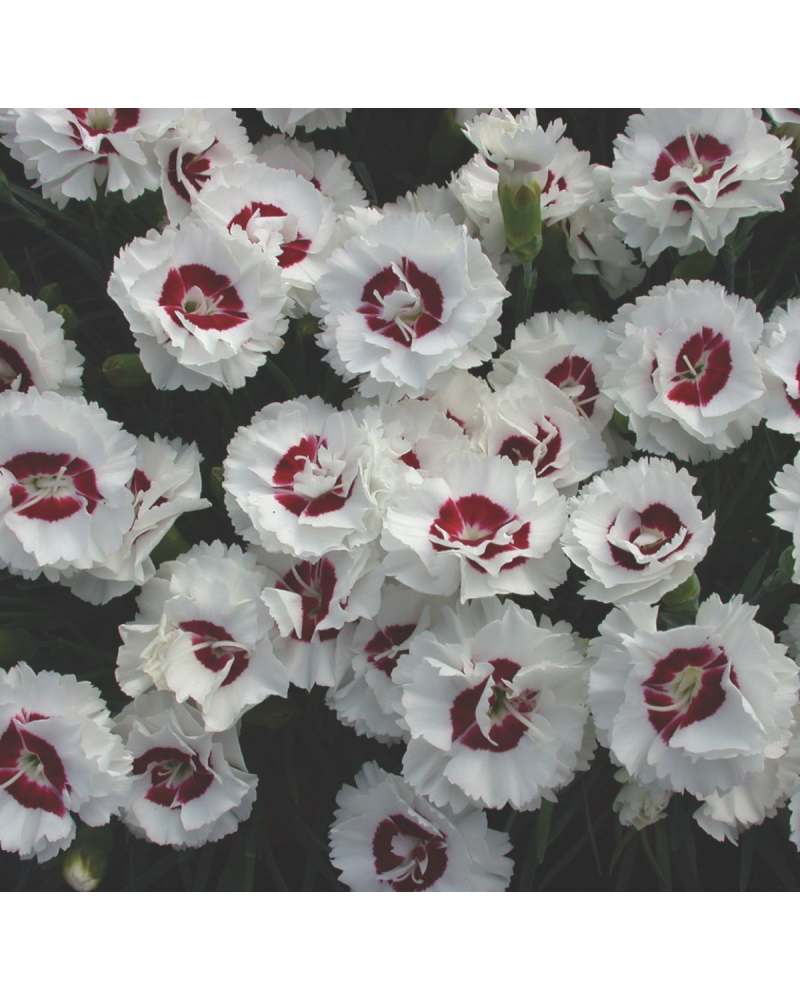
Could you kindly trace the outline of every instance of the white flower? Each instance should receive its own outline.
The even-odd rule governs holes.
[[[645,458],[594,477],[569,504],[569,518],[562,540],[563,549],[572,562],[584,570],[589,579],[581,586],[580,593],[591,600],[620,603],[632,600],[654,603],[685,580],[704,556],[713,538],[714,514],[704,520],[692,491],[696,479],[666,460]]]
[[[629,421],[639,448],[659,454],[671,453],[684,460],[703,461],[732,450],[750,437],[764,410],[765,386],[755,352],[760,342],[763,324],[752,301],[729,294],[716,282],[685,281],[677,279],[620,308],[612,327],[617,345],[603,389]]]
[[[634,603],[623,609],[614,609],[600,627],[600,637],[591,641],[590,704],[600,740],[635,779],[646,783],[659,782],[663,787],[705,798],[742,784],[748,774],[764,771],[766,761],[779,759],[787,750],[800,680],[797,667],[767,629],[754,621],[755,609],[736,597],[726,605],[714,594],[699,607],[695,624],[660,632],[656,629],[657,609]]]
[[[620,824],[641,830],[659,821],[665,817],[669,803],[673,793],[658,782],[644,783],[632,778],[624,767],[615,772],[615,779],[623,785],[613,802],[613,809],[618,815]]]
[[[131,759],[118,736],[112,735],[110,715],[96,688],[87,682],[51,671],[34,672],[25,662],[0,671],[0,845],[4,850],[18,852],[25,858],[35,857],[42,863],[70,845],[76,834],[75,816],[91,826],[101,826],[118,813],[128,793]]]
[[[781,529],[791,532],[795,552],[793,578],[794,583],[800,583],[800,534],[800,454],[797,455],[793,463],[785,465],[776,475],[774,481],[775,491],[770,497],[770,505],[772,509],[769,515],[773,522]]]
[[[247,772],[235,730],[218,733],[206,732],[198,712],[189,705],[178,704],[169,692],[156,691],[142,694],[116,717],[114,727],[133,757],[131,795],[121,820],[136,835],[158,844],[179,847],[198,847],[217,840],[235,831],[251,812],[258,778]]]
[[[380,531],[380,518],[371,494],[369,440],[358,414],[339,412],[319,398],[303,397],[266,406],[232,439],[224,465],[225,501],[235,528],[245,539],[271,552],[281,552],[314,559],[334,549],[347,548],[373,540]]]
[[[150,557],[153,550],[167,533],[181,514],[210,507],[210,502],[201,498],[200,455],[195,443],[186,444],[179,440],[168,440],[156,434],[154,442],[140,435],[136,450],[136,468],[128,485],[133,497],[135,514],[134,521],[118,550],[110,555],[103,564],[65,577],[65,584],[81,598],[95,604],[102,604],[129,591],[135,586],[141,586],[155,574],[155,566]]]
[[[502,456],[484,456],[463,452],[454,456],[437,475],[401,492],[387,510],[381,543],[387,552],[385,563],[387,573],[420,592],[447,596],[459,592],[461,603],[472,598],[511,593],[551,596],[551,590],[566,578],[567,564],[557,543],[565,522],[565,503],[553,486]]]
[[[105,186],[108,191],[121,191],[125,201],[131,201],[147,190],[156,190],[159,185],[159,173],[153,147],[155,142],[180,115],[180,109],[127,109],[117,108],[27,109],[18,109],[12,128],[3,140],[15,158],[23,164],[27,178],[42,188],[43,194],[63,209],[71,197],[79,200],[96,199],[98,187]]]
[[[275,628],[259,596],[268,578],[253,555],[217,540],[213,544],[200,543],[174,561],[164,563],[143,588],[137,600],[139,610],[134,622],[120,627],[123,644],[118,652],[116,677],[124,693],[134,697],[152,688],[171,691],[181,704],[190,698],[199,708],[206,728],[216,732],[231,728],[247,710],[272,695],[285,696],[288,690],[288,674],[271,650]]]
[[[127,486],[134,471],[136,439],[107,417],[98,405],[31,388],[27,393],[9,392],[0,394],[0,420],[4,429],[0,441],[0,562],[16,573],[35,578],[43,571],[50,580],[58,580],[63,571],[89,568],[103,563],[119,549],[134,519],[133,498]]]
[[[162,234],[154,230],[125,247],[116,259],[108,288],[109,295],[119,305],[132,329],[143,364],[157,388],[198,390],[217,384],[231,391],[242,386],[266,360],[266,354],[279,351],[288,322],[283,312],[286,299],[277,265],[259,252],[229,236],[185,222],[179,231],[168,227]]]
[[[759,349],[757,355],[763,370],[767,396],[764,414],[767,426],[776,431],[800,437],[800,298],[793,298],[787,302],[785,308],[775,307],[764,330],[764,342]]]
[[[616,210],[615,221],[629,246],[640,249],[646,264],[651,264],[666,247],[674,247],[684,256],[704,248],[716,255],[741,219],[763,212],[783,210],[782,197],[790,188],[798,170],[790,152],[790,141],[770,134],[752,109],[645,109],[644,114],[631,116],[626,132],[615,139],[615,158],[612,167],[612,189]]]
[[[229,109],[187,109],[183,115],[155,145],[155,153],[161,169],[161,191],[170,221],[175,226],[189,214],[195,197],[217,170],[234,163],[242,163],[254,160],[254,153],[244,128],[235,113]]]
[[[347,113],[353,109],[348,108],[334,109],[322,109],[306,108],[298,109],[272,108],[266,109],[260,109],[266,123],[280,130],[288,135],[293,136],[297,126],[309,131],[320,129],[329,129],[343,127]]]
[[[505,891],[510,881],[513,865],[507,857],[511,844],[507,834],[490,829],[482,810],[472,809],[457,817],[447,808],[438,809],[412,791],[401,779],[383,771],[373,763],[367,763],[355,777],[355,787],[346,784],[337,795],[337,807],[330,833],[332,864],[342,872],[340,879],[354,891],[464,892]]]
[[[401,215],[384,218],[334,252],[318,287],[324,326],[317,339],[327,351],[326,359],[342,377],[363,376],[360,388],[364,396],[385,395],[394,388],[418,398],[434,376],[452,367],[468,369],[490,358],[500,329],[498,320],[503,299],[508,295],[478,244],[445,215],[434,220],[425,214]]]
[[[43,302],[7,289],[0,289],[0,392],[10,389],[25,392],[33,386],[40,392],[54,391],[66,396],[79,396],[84,359],[72,342],[64,338],[63,321],[56,313],[49,311]]]
[[[502,605],[495,599],[470,612],[445,610],[432,631],[416,635],[395,673],[403,689],[402,703],[412,738],[404,758],[404,777],[420,793],[459,810],[467,800],[492,808],[537,809],[543,798],[554,800],[554,791],[570,781],[578,764],[587,716],[587,674],[578,640],[565,622],[553,626],[544,618],[539,626],[531,613],[510,602]],[[458,796],[444,786],[455,786]]]

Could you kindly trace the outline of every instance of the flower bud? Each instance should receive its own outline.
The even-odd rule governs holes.
[[[794,572],[794,548],[790,545],[780,555],[778,563],[778,570],[783,576],[790,580],[792,579]]]
[[[151,553],[151,558],[157,567],[162,563],[173,560],[189,550],[191,546],[176,527],[173,525],[153,549]]]
[[[79,322],[77,316],[70,306],[62,303],[58,305],[52,310],[62,318],[64,335],[72,339],[77,332],[79,326]]]
[[[692,573],[685,581],[662,598],[662,605],[672,610],[696,610],[701,590],[699,581],[695,573]]]
[[[16,292],[20,292],[20,284],[19,279],[15,272],[9,266],[4,256],[0,253],[0,288],[6,288]]]
[[[36,294],[36,298],[45,303],[50,310],[55,310],[62,302],[63,296],[62,289],[59,283],[53,282],[42,286]]]
[[[137,353],[112,355],[108,357],[102,367],[103,375],[109,383],[117,388],[127,389],[140,387],[149,381],[150,377],[144,368]]]
[[[64,856],[62,867],[62,873],[66,882],[73,890],[82,892],[93,891],[98,887],[105,874],[113,845],[113,835],[109,826],[98,828],[83,827],[79,830],[75,840]]]
[[[15,665],[21,661],[29,662],[36,654],[37,644],[32,635],[25,629],[13,627],[2,627],[0,631],[0,666],[5,668]]]
[[[223,486],[224,470],[222,466],[215,466],[210,470],[209,479],[209,486],[212,497],[216,502],[224,503],[225,491]]]
[[[538,256],[543,244],[541,206],[541,188],[535,179],[523,184],[513,184],[501,179],[498,189],[503,218],[508,249],[519,261],[532,261]]]
[[[297,333],[302,339],[316,335],[320,330],[320,324],[317,318],[310,314],[306,314],[295,321],[294,326]]]
[[[702,249],[681,259],[675,266],[672,272],[671,280],[680,279],[687,281],[694,279],[703,280],[709,278],[716,264],[716,257],[706,250]]]

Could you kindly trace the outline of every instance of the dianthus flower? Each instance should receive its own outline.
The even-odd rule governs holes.
[[[761,339],[763,323],[752,301],[728,294],[721,285],[707,281],[684,282],[679,278],[620,308],[611,328],[617,345],[603,389],[629,421],[639,449],[696,462],[718,457],[749,439],[764,410],[765,385],[755,353]]]
[[[706,552],[713,538],[714,514],[704,520],[692,491],[696,479],[666,460],[645,458],[594,477],[569,503],[569,519],[562,538],[564,553],[589,576],[579,591],[587,599],[620,604],[630,600],[654,603],[689,577]]]
[[[104,562],[119,549],[134,519],[134,502],[127,485],[134,472],[136,439],[107,417],[97,404],[31,389],[27,393],[11,392],[0,394],[0,420],[4,429],[0,442],[0,563],[14,572],[34,579],[43,572],[50,580],[58,580],[64,570],[88,569]]]
[[[506,891],[514,866],[507,856],[511,846],[508,835],[489,828],[483,810],[471,809],[456,817],[447,807],[435,808],[424,798],[415,794],[402,779],[385,772],[373,763],[367,763],[355,777],[355,787],[346,784],[337,795],[337,808],[330,831],[331,861],[342,873],[340,879],[353,891],[438,892],[457,891]]]
[[[493,808],[537,809],[544,798],[554,801],[554,791],[569,782],[578,766],[587,716],[587,673],[578,639],[564,622],[553,625],[545,618],[538,626],[532,614],[513,603],[493,599],[455,612],[446,608],[432,630],[417,635],[394,673],[403,690],[402,702],[411,738],[403,763],[404,778],[421,794],[427,795],[436,805],[447,804],[459,811],[468,801]]]
[[[755,609],[737,597],[725,604],[714,594],[698,608],[696,624],[658,632],[656,608],[637,603],[613,610],[600,627],[600,636],[590,642],[590,704],[600,740],[633,777],[645,783],[658,782],[675,792],[686,791],[703,799],[742,784],[748,774],[763,771],[767,761],[783,757],[791,735],[792,715],[800,683],[797,666],[768,630],[754,621]]]
[[[800,437],[800,297],[788,300],[785,307],[778,307],[773,310],[764,332],[764,341],[758,351],[757,357],[762,367],[767,395],[764,413],[767,426],[776,431]]]
[[[365,396],[385,395],[396,389],[409,396],[420,397],[433,377],[451,367],[468,369],[490,358],[500,328],[498,322],[503,299],[508,296],[479,245],[445,215],[434,220],[424,214],[400,215],[383,218],[333,253],[318,287],[324,326],[317,339],[327,352],[326,359],[344,379],[363,376],[360,388]]]
[[[5,670],[0,669],[0,847],[43,862],[70,845],[76,834],[76,817],[91,826],[102,826],[118,813],[128,794],[131,759],[118,736],[112,734],[110,715],[96,688],[86,681],[78,681],[74,676],[48,671],[35,672],[24,662]]]
[[[770,497],[770,505],[772,509],[769,515],[775,525],[783,530],[791,532],[795,552],[793,578],[794,583],[800,583],[800,559],[797,554],[800,553],[800,453],[792,463],[786,465],[776,474],[774,482],[775,491]]]
[[[297,127],[301,127],[307,131],[338,128],[344,126],[347,113],[352,109],[347,108],[333,109],[315,109],[309,108],[297,109],[275,108],[265,109],[260,110],[267,124],[276,128],[292,137]]]
[[[675,247],[681,255],[690,254],[705,248],[715,256],[741,219],[767,211],[783,210],[782,196],[790,189],[797,171],[788,140],[772,135],[753,109],[645,109],[644,114],[631,116],[625,133],[615,139],[615,158],[612,167],[612,191],[616,210],[615,221],[629,246],[640,249],[645,263],[650,265],[666,247]]]
[[[124,740],[133,760],[130,798],[121,820],[135,835],[157,844],[179,847],[198,847],[232,833],[251,814],[258,778],[247,772],[235,730],[210,733],[205,730],[199,712],[190,705],[177,703],[168,691],[152,691],[139,696],[115,718],[114,729]]]
[[[125,201],[131,201],[147,190],[156,190],[159,185],[159,172],[153,144],[179,117],[181,109],[98,108],[28,109],[17,109],[12,129],[3,140],[15,158],[22,163],[27,177],[62,209],[71,197],[79,200],[96,199],[98,187],[104,186],[109,191],[121,191]]]
[[[286,300],[278,266],[265,255],[227,235],[186,222],[179,231],[168,227],[162,234],[153,229],[124,248],[116,259],[108,288],[109,296],[118,304],[129,323],[143,363],[157,388],[199,390],[217,384],[231,391],[239,387],[265,363],[267,354],[279,351],[288,322],[283,310]]]
[[[268,578],[253,555],[218,541],[198,544],[175,560],[162,564],[155,576],[145,584],[137,600],[138,612],[134,622],[119,627],[123,643],[118,652],[116,677],[124,693],[134,697],[152,688],[171,691],[181,704],[189,699],[199,707],[206,729],[217,732],[232,727],[246,710],[272,695],[285,696],[288,690],[287,672],[272,652],[274,625],[259,596]]]
[[[426,478],[421,484],[401,491],[387,509],[381,543],[388,554],[385,560],[386,573],[420,592],[447,596],[459,592],[461,601],[498,594],[538,594],[550,598],[552,590],[566,578],[567,564],[557,543],[565,522],[565,503],[554,487],[504,456],[483,456],[465,452],[455,455],[436,475]]]
[[[65,339],[62,319],[42,302],[9,289],[0,289],[0,391],[13,390],[24,392],[34,386],[39,392],[54,391],[65,396],[80,396],[83,358],[70,340]]]

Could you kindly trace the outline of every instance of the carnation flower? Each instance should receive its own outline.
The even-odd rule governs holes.
[[[161,169],[161,191],[170,221],[175,226],[190,213],[193,201],[213,174],[222,167],[254,160],[254,153],[244,128],[235,113],[229,109],[189,109],[155,145],[155,153]]]
[[[64,570],[87,569],[103,563],[119,549],[134,519],[133,499],[127,485],[134,471],[136,439],[107,417],[98,405],[30,389],[27,393],[9,392],[0,394],[0,421],[4,427],[0,443],[0,563],[16,573],[35,578],[44,572],[48,579],[58,580]]]
[[[298,109],[265,109],[260,110],[267,124],[282,131],[288,135],[293,136],[297,126],[309,131],[320,129],[329,129],[342,127],[345,123],[346,114],[353,109],[312,109],[308,108]]]
[[[618,343],[603,389],[629,421],[640,449],[662,454],[671,453],[684,460],[703,461],[732,450],[751,437],[754,426],[760,421],[764,407],[764,384],[755,351],[760,342],[763,324],[752,301],[728,294],[721,285],[712,282],[675,280],[620,308],[612,328]]]
[[[231,728],[247,710],[272,695],[285,696],[288,690],[287,673],[272,651],[273,623],[259,596],[268,579],[253,555],[218,541],[198,544],[177,559],[163,564],[153,578],[143,587],[137,601],[139,611],[134,622],[119,627],[123,643],[118,653],[116,677],[124,693],[134,697],[152,688],[172,691],[180,704],[191,699],[200,709],[205,727],[216,732]]]
[[[159,185],[159,174],[153,144],[179,116],[181,109],[120,109],[116,108],[28,109],[18,109],[13,128],[3,140],[15,158],[23,164],[27,178],[62,209],[71,197],[79,200],[96,199],[98,187],[105,185],[107,191],[121,191],[125,201],[131,201],[147,190],[156,190]]]
[[[685,791],[704,798],[742,784],[748,774],[762,772],[767,761],[779,759],[787,750],[800,680],[797,667],[767,629],[754,621],[755,609],[737,597],[725,604],[714,594],[698,608],[696,624],[659,632],[656,627],[657,609],[636,602],[625,609],[614,609],[600,627],[600,637],[591,641],[590,704],[600,740],[635,779],[647,783],[656,782],[676,792]]]
[[[615,772],[615,779],[623,785],[613,802],[613,809],[617,813],[620,824],[642,830],[664,818],[673,792],[657,782],[644,783],[632,778],[624,767]]]
[[[473,809],[456,816],[447,808],[438,809],[412,791],[400,778],[385,772],[373,763],[367,763],[355,777],[355,787],[346,784],[337,795],[337,806],[330,832],[331,861],[342,873],[339,879],[355,891],[441,891],[505,891],[510,881],[513,865],[507,855],[511,846],[508,835],[489,828],[483,810]]]
[[[387,573],[420,592],[446,596],[459,592],[462,603],[468,599],[506,593],[551,595],[552,589],[565,580],[567,564],[557,544],[565,519],[564,502],[552,485],[531,475],[530,471],[502,456],[482,456],[465,452],[458,454],[442,468],[439,476],[431,476],[419,485],[402,491],[387,509],[381,542],[387,553],[385,564]]]
[[[312,559],[332,550],[362,544],[375,538],[380,530],[380,518],[371,494],[368,436],[359,418],[348,412],[339,412],[318,398],[303,397],[266,406],[232,439],[224,465],[226,504],[236,530],[249,542],[262,545],[264,549]]]
[[[156,569],[150,556],[153,550],[183,513],[200,510],[210,506],[209,501],[201,498],[200,455],[196,445],[156,436],[154,442],[140,435],[136,450],[136,467],[128,486],[132,494],[135,514],[134,521],[118,550],[107,558],[104,564],[66,576],[65,583],[78,597],[95,604],[102,604],[143,584],[154,575]]]
[[[5,850],[20,853],[22,857],[46,861],[71,844],[76,834],[76,817],[91,826],[102,826],[119,811],[127,795],[131,760],[118,736],[112,734],[110,714],[94,685],[50,670],[36,673],[24,662],[0,672],[0,845]]]
[[[764,415],[767,426],[776,431],[800,437],[800,298],[793,298],[787,302],[785,308],[778,307],[774,309],[765,328],[764,342],[758,350],[758,359],[762,367],[767,394]]]
[[[235,831],[251,812],[258,778],[247,772],[235,730],[211,733],[205,731],[199,712],[190,705],[177,703],[169,692],[151,691],[140,696],[116,717],[114,727],[133,757],[131,795],[121,820],[136,835],[158,844],[179,847],[198,847],[217,840]]]
[[[632,115],[625,134],[617,137],[611,177],[616,214],[615,221],[629,246],[640,249],[646,264],[651,264],[666,247],[675,247],[683,256],[705,248],[715,256],[741,219],[767,211],[783,210],[782,197],[790,188],[798,170],[790,152],[790,140],[771,135],[752,109],[646,109],[642,115]]]
[[[24,392],[34,386],[39,392],[54,391],[66,396],[80,396],[83,358],[72,342],[64,338],[63,321],[59,315],[48,310],[44,303],[9,289],[0,289],[0,391],[13,390]]]
[[[469,369],[489,358],[500,330],[498,319],[503,299],[508,295],[477,243],[445,216],[434,219],[423,215],[386,217],[333,253],[319,285],[320,307],[325,325],[317,340],[327,351],[326,359],[344,379],[362,375],[361,391],[365,396],[386,395],[394,388],[410,396],[420,397],[433,376],[451,367]]]
[[[713,538],[714,514],[704,520],[692,491],[696,481],[684,468],[679,470],[668,460],[645,458],[594,477],[569,504],[569,518],[562,540],[564,552],[589,578],[580,589],[581,594],[591,600],[620,603],[632,600],[654,603],[689,577],[706,552]]]
[[[795,556],[792,580],[796,583],[800,583],[800,559],[796,558],[800,550],[800,453],[792,463],[786,465],[776,474],[774,482],[775,492],[769,497],[772,510],[769,515],[772,520],[779,528],[792,533]]]
[[[586,702],[587,674],[578,640],[565,622],[553,626],[544,618],[538,626],[532,614],[511,602],[502,605],[495,599],[474,610],[445,611],[433,631],[416,635],[395,673],[403,688],[404,717],[412,738],[404,759],[404,777],[419,793],[427,795],[437,806],[446,803],[458,811],[468,799],[491,808],[537,809],[544,797],[554,802],[554,791],[570,781],[578,764],[588,712]],[[461,792],[460,796],[446,788],[447,783]]]

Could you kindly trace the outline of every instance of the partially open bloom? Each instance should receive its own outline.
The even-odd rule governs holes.
[[[394,389],[418,398],[435,375],[451,367],[468,369],[490,358],[500,328],[498,320],[506,292],[477,242],[445,216],[434,219],[422,214],[387,216],[334,252],[318,287],[324,326],[317,339],[327,351],[326,359],[343,378],[364,375],[360,387],[364,396],[387,395]]]
[[[713,538],[714,514],[704,520],[691,489],[697,481],[684,470],[663,459],[643,459],[594,477],[569,504],[569,519],[562,540],[563,549],[571,560],[589,576],[579,592],[588,599],[619,604],[631,600],[654,603],[689,577],[706,552]]]
[[[614,801],[613,808],[618,816],[620,824],[641,830],[659,821],[666,816],[669,803],[673,792],[658,782],[644,783],[631,777],[624,767],[615,772],[615,779],[623,784]]]
[[[24,392],[34,386],[39,392],[54,391],[66,396],[79,396],[84,359],[70,340],[64,338],[62,317],[48,310],[43,302],[7,289],[0,289],[0,391],[13,390]]]
[[[259,596],[268,578],[252,555],[217,541],[211,544],[199,543],[178,559],[163,564],[156,575],[143,587],[137,602],[139,610],[134,622],[119,627],[123,642],[118,654],[117,679],[123,691],[133,697],[153,688],[172,691],[180,703],[191,699],[199,708],[206,728],[214,732],[230,728],[246,710],[271,695],[285,696],[288,689],[288,674],[272,652],[273,623]]]
[[[454,456],[437,475],[400,492],[387,510],[381,544],[388,553],[385,563],[387,573],[420,592],[447,596],[459,592],[461,601],[498,594],[540,594],[549,598],[553,589],[566,579],[567,564],[557,543],[565,522],[565,502],[552,485],[502,456],[484,456],[463,452]]]
[[[76,817],[91,826],[101,826],[118,813],[126,798],[131,759],[118,736],[112,734],[110,715],[96,688],[87,682],[51,671],[34,672],[25,662],[0,671],[0,847],[44,862],[72,843],[76,833]]]
[[[649,109],[630,118],[625,135],[618,136],[612,172],[612,188],[616,211],[615,221],[629,246],[641,249],[645,263],[651,264],[666,247],[675,247],[680,254],[689,254],[705,248],[715,256],[741,219],[767,211],[783,210],[782,197],[790,188],[798,170],[790,151],[790,142],[769,133],[765,124],[752,109]]]
[[[342,127],[345,123],[346,114],[352,109],[347,108],[329,109],[306,108],[298,109],[274,108],[261,108],[262,115],[267,123],[290,136],[294,135],[296,128],[300,127],[308,131],[319,129],[329,129]]]
[[[267,354],[279,351],[288,321],[283,311],[286,300],[277,264],[233,237],[186,222],[179,231],[168,227],[162,234],[154,230],[130,243],[117,257],[107,291],[122,310],[131,327],[144,366],[158,389],[205,389],[215,383],[231,390],[238,388],[264,364]]]
[[[198,847],[233,833],[252,810],[258,778],[247,772],[235,730],[213,733],[205,731],[199,712],[190,705],[177,703],[168,691],[151,691],[138,697],[115,718],[114,729],[121,736],[133,758],[131,792],[121,819],[134,834],[158,844],[179,847]]]
[[[657,782],[676,792],[686,791],[702,798],[731,790],[750,774],[763,771],[767,761],[783,757],[790,738],[793,712],[800,683],[797,666],[768,630],[754,621],[755,609],[737,597],[726,605],[714,594],[698,608],[696,623],[660,632],[656,629],[657,609],[636,603],[612,611],[600,627],[600,637],[591,641],[590,704],[600,740],[633,777],[646,783]]]
[[[620,308],[611,329],[617,344],[603,389],[629,421],[639,448],[659,454],[671,453],[684,460],[704,461],[734,449],[751,436],[763,413],[765,398],[764,382],[755,353],[761,339],[763,323],[752,301],[728,294],[721,285],[711,282],[675,280]]]
[[[433,631],[416,635],[395,673],[403,689],[402,701],[412,738],[404,758],[403,775],[415,789],[438,805],[446,803],[458,811],[469,801],[493,808],[512,807],[525,810],[538,808],[544,798],[554,800],[554,791],[569,782],[578,766],[587,715],[587,675],[578,641],[566,623],[536,622],[532,614],[510,601],[503,605],[496,599],[457,612],[446,609]]]
[[[792,298],[784,306],[774,309],[765,328],[764,342],[758,352],[758,359],[762,366],[767,394],[764,416],[767,424],[771,429],[800,437],[800,298]]]
[[[14,157],[23,164],[27,177],[42,189],[43,194],[63,209],[71,197],[80,200],[95,199],[98,187],[105,186],[108,191],[121,191],[126,202],[138,197],[146,190],[156,190],[159,184],[159,173],[154,152],[154,143],[179,116],[181,109],[110,108],[28,109],[22,108],[17,110],[12,129],[4,140]]]
[[[415,794],[402,779],[383,771],[373,763],[367,763],[355,777],[355,787],[346,784],[337,795],[337,808],[330,834],[332,864],[342,872],[340,879],[354,891],[446,892],[451,891],[505,891],[510,881],[513,865],[507,855],[511,846],[508,835],[489,828],[483,810],[471,809],[456,817],[447,807],[435,808],[424,798]]]
[[[134,471],[136,439],[107,417],[97,404],[30,389],[27,393],[11,392],[0,394],[0,420],[4,428],[0,441],[0,563],[16,573],[35,578],[42,573],[56,581],[64,570],[87,569],[102,563],[118,550],[135,517],[133,499],[127,485]]]

